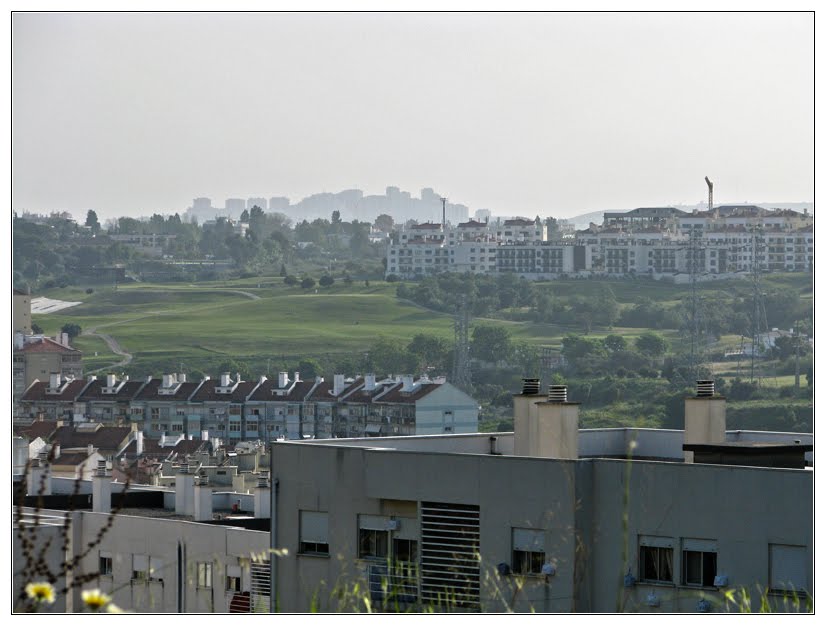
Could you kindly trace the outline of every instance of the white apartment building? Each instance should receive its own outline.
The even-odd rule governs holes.
[[[388,246],[386,276],[394,275],[404,279],[416,279],[443,272],[486,274],[510,273],[536,280],[554,279],[562,275],[584,277],[595,275],[617,276],[643,275],[655,278],[673,277],[690,272],[694,264],[702,279],[742,275],[757,266],[761,271],[810,271],[813,267],[814,237],[812,216],[788,210],[768,210],[757,207],[724,207],[708,212],[687,213],[670,207],[635,209],[625,213],[605,213],[603,226],[594,225],[558,241],[547,241],[547,228],[543,223],[522,218],[493,223],[471,221],[443,228],[440,224],[422,224],[401,231],[396,242]]]

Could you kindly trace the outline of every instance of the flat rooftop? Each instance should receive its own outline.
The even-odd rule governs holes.
[[[514,456],[514,432],[492,432],[485,433],[384,437],[317,439],[300,441],[279,441],[277,445],[321,445],[452,454],[470,454]],[[627,458],[676,462],[684,462],[684,430],[632,428],[604,428],[600,429],[580,429],[578,438],[579,458]],[[726,444],[735,445],[740,448],[759,447],[765,451],[780,446],[786,448],[804,446],[807,466],[813,466],[813,434],[733,430],[726,432]]]

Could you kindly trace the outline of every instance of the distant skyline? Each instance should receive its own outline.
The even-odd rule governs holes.
[[[671,13],[251,14],[15,13],[12,18],[12,209],[18,212],[68,210],[78,217],[93,208],[101,219],[185,211],[195,197],[207,196],[219,207],[229,197],[288,196],[293,204],[310,194],[355,188],[381,195],[389,185],[417,194],[426,186],[474,210],[487,209],[493,213],[569,217],[589,212],[702,202],[706,198],[705,175],[714,182],[715,202],[812,202],[814,194],[814,17],[812,13]]]

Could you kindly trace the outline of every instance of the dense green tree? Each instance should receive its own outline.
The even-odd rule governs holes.
[[[80,335],[82,331],[82,329],[80,325],[73,323],[65,323],[61,328],[61,332],[67,334],[71,340]]]
[[[612,334],[605,337],[604,340],[605,346],[612,352],[616,352],[621,351],[626,349],[627,343],[624,337],[620,335]]]
[[[319,285],[323,287],[328,287],[334,284],[334,279],[332,276],[325,274],[319,280]]]
[[[316,283],[315,279],[310,277],[306,277],[300,281],[301,287],[306,290],[315,287]]]
[[[90,228],[93,234],[97,234],[101,230],[101,226],[97,215],[95,211],[90,209],[87,213],[85,225]]]
[[[659,357],[665,354],[668,348],[668,342],[660,335],[653,332],[644,332],[635,340],[635,345],[638,351],[652,357]]]
[[[487,362],[494,363],[501,361],[508,361],[512,353],[512,347],[510,332],[504,326],[478,325],[473,327],[472,338],[470,344],[470,352],[473,357]]]
[[[415,335],[407,347],[407,351],[417,358],[418,370],[426,370],[432,368],[440,372],[445,372],[447,368],[447,364],[452,352],[452,346],[444,339],[436,336],[420,333]]]

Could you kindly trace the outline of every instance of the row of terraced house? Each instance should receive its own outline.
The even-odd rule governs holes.
[[[753,205],[717,206],[712,210],[689,213],[672,207],[639,208],[623,213],[604,213],[602,225],[594,224],[569,236],[549,240],[546,224],[539,219],[514,218],[498,222],[468,221],[455,226],[432,223],[412,225],[399,232],[388,247],[386,275],[412,279],[445,272],[485,274],[513,273],[531,279],[551,279],[563,276],[650,276],[654,278],[671,278],[690,273],[707,278],[727,277],[752,272],[812,271],[814,244],[813,215],[786,209],[767,209]]]
[[[380,379],[371,374],[349,378],[337,373],[330,382],[321,377],[302,381],[297,371],[292,378],[283,371],[274,380],[263,376],[254,381],[244,381],[225,372],[216,379],[206,378],[197,382],[188,380],[185,374],[166,374],[161,377],[135,380],[110,374],[104,377],[71,378],[52,373],[48,381],[35,380],[24,392],[16,408],[16,418],[23,421],[37,418],[60,419],[77,423],[88,421],[110,424],[138,423],[141,430],[149,436],[180,435],[197,438],[218,437],[227,441],[293,439],[458,433],[472,433],[478,430],[478,402],[445,380],[399,376]]]

